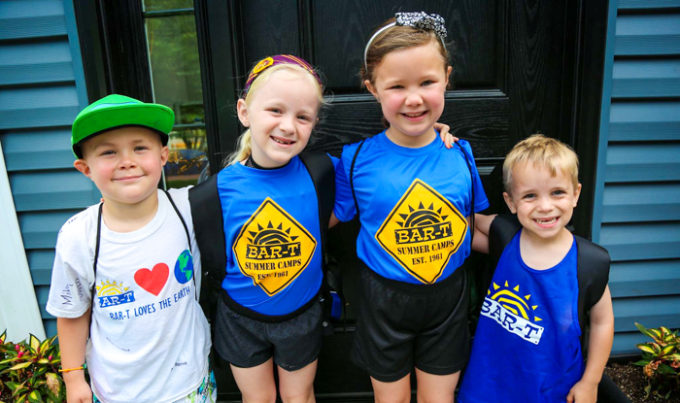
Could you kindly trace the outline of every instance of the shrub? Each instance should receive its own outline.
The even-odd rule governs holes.
[[[637,344],[637,348],[642,351],[642,359],[634,364],[643,367],[643,372],[647,379],[647,385],[645,388],[646,397],[652,393],[668,400],[672,396],[680,396],[680,338],[676,331],[672,331],[662,326],[657,329],[648,329],[638,323],[634,323],[640,332],[653,339],[653,341]]]
[[[17,344],[6,342],[6,331],[0,335],[0,402],[6,401],[21,402],[60,402],[65,401],[65,388],[61,377],[58,372],[60,357],[58,346],[54,343],[56,336],[45,340],[41,342],[38,338],[31,334],[28,342],[24,341]]]

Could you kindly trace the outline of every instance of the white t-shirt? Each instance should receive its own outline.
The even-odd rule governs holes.
[[[95,252],[98,205],[92,206],[69,219],[61,228],[58,237],[47,311],[56,317],[75,318],[82,316],[93,302],[93,312],[86,352],[86,359],[94,393],[104,402],[159,402],[172,401],[189,394],[198,387],[207,368],[210,345],[209,326],[197,299],[200,282],[200,257],[195,239],[188,197],[188,188],[170,190],[171,195],[183,217],[191,237],[191,254],[181,221],[163,191],[158,191],[158,210],[154,218],[144,227],[128,233],[119,233],[108,229],[102,219],[100,247],[97,266],[95,296],[91,292],[94,283],[93,262]]]

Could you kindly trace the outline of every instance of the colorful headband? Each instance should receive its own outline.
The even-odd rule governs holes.
[[[447,35],[447,31],[444,25],[445,21],[441,16],[435,13],[429,14],[422,11],[418,12],[397,12],[395,15],[395,21],[388,24],[377,30],[367,42],[364,53],[364,65],[367,70],[367,65],[366,60],[369,47],[379,34],[394,26],[408,26],[413,28],[422,30],[433,31],[445,47],[445,39]]]
[[[273,66],[283,64],[288,64],[297,65],[303,68],[313,75],[320,85],[322,85],[321,79],[310,64],[303,59],[292,55],[287,55],[281,54],[279,55],[269,56],[259,61],[252,69],[246,81],[244,89],[244,95],[247,93],[252,83],[260,73]]]

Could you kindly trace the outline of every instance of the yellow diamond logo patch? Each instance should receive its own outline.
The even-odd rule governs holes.
[[[308,265],[314,253],[317,242],[309,232],[290,215],[268,197],[243,226],[234,244],[233,249],[239,269],[246,276],[252,279],[254,284],[258,286],[270,296],[274,295],[283,289],[295,279]]]
[[[456,252],[463,240],[467,231],[468,224],[466,219],[450,202],[435,190],[419,179],[415,179],[380,227],[375,237],[380,244],[406,271],[425,284],[433,284],[440,276],[452,254]]]

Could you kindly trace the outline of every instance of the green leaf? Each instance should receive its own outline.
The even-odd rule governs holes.
[[[667,375],[675,375],[676,373],[674,369],[666,364],[662,364],[664,363],[660,364],[657,370],[657,373]]]
[[[30,334],[29,339],[30,341],[29,346],[31,350],[33,353],[37,353],[39,350],[40,346],[40,342],[38,338],[32,334]]]
[[[651,361],[649,360],[640,360],[634,363],[633,364],[633,365],[642,366],[648,365],[647,364]]]
[[[4,344],[6,339],[7,333],[6,329],[2,334],[1,336],[0,334],[0,343],[3,344]]]
[[[637,344],[637,348],[644,352],[651,354],[655,354],[655,353],[654,349],[647,344]]]
[[[48,364],[49,362],[50,361],[46,358],[42,358],[37,361],[38,364]]]
[[[14,357],[0,361],[0,365],[6,364],[19,360],[19,358],[15,356],[16,357]]]
[[[651,332],[645,327],[642,324],[635,322],[635,325],[642,334],[649,336],[647,337],[653,338],[653,336]]]
[[[47,387],[51,393],[58,397],[60,393],[62,388],[62,383],[60,377],[55,373],[48,373],[45,375]]]
[[[28,401],[31,403],[44,403],[44,402],[39,392],[35,390],[34,390],[30,392],[28,396]]]
[[[12,391],[13,391],[23,385],[21,384],[16,382],[8,381],[7,383],[6,381],[6,386]]]
[[[671,345],[670,345],[663,347],[663,348],[660,355],[665,356],[669,354],[675,349],[675,346]]]
[[[30,362],[25,362],[17,364],[10,368],[10,370],[14,370],[13,371],[29,367],[32,363],[32,362],[28,361]]]
[[[43,353],[43,354],[48,350],[50,346],[49,339],[45,339],[40,345],[39,348],[39,353]]]

